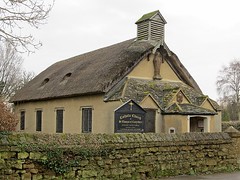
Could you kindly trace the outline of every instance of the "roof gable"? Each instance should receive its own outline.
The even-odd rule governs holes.
[[[162,110],[163,113],[193,114],[213,115],[216,113],[213,109],[209,109],[199,106],[197,101],[198,97],[204,96],[189,86],[181,82],[165,81],[158,81],[142,79],[131,78],[125,80],[125,83],[122,83],[121,87],[118,88],[118,91],[114,91],[118,94],[117,97],[114,93],[110,93],[107,100],[121,100],[124,102],[128,101],[129,99],[133,99],[136,103],[140,104],[150,97],[156,102]],[[177,100],[177,94],[181,94],[186,101],[178,102]],[[122,91],[120,94],[120,89]]]
[[[201,107],[203,107],[209,109],[216,110],[212,104],[208,97],[206,97],[206,99],[202,102]]]
[[[176,102],[180,104],[183,103],[191,103],[191,102],[188,98],[184,93],[180,87],[175,93],[173,96],[174,97],[170,100],[170,104],[172,102]]]
[[[115,111],[121,112],[125,112],[123,113],[130,112],[136,112],[145,113],[145,110],[139,105],[134,101],[130,99],[130,100],[126,102],[120,106],[116,109],[113,111],[117,112]]]
[[[144,98],[140,103],[141,106],[143,107],[147,106],[146,107],[154,109],[155,108],[160,108],[161,109],[160,105],[159,104],[154,98],[151,94],[148,94],[148,95],[144,97]]]
[[[167,23],[163,16],[162,15],[159,10],[158,10],[151,12],[143,15],[135,24],[141,23],[141,22],[149,20],[156,20],[161,21],[165,24]]]

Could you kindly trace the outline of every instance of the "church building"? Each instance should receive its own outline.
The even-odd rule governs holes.
[[[221,132],[221,110],[218,104],[206,95],[203,94],[200,88],[176,55],[168,47],[164,39],[166,21],[159,11],[155,11],[144,15],[136,22],[137,28],[137,37],[106,47],[61,61],[54,64],[39,74],[24,87],[18,91],[11,100],[16,105],[14,109],[19,118],[19,124],[16,130],[27,132],[58,133],[175,133],[198,132]]]

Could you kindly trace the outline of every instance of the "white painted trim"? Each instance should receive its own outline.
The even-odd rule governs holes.
[[[210,117],[204,117],[204,132],[210,132]]]
[[[190,131],[190,118],[193,116],[188,115],[187,120],[187,133],[191,132]]]
[[[204,121],[204,132],[210,132],[210,117],[209,116],[195,115],[188,115],[187,120],[188,121],[187,124],[187,132],[190,132],[190,118],[193,117],[201,117],[205,119],[203,119]]]
[[[169,130],[169,134],[175,134],[176,133],[176,129],[174,127],[170,127]],[[175,132],[171,133],[171,131],[172,130]]]

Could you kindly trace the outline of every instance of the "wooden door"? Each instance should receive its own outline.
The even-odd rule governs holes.
[[[155,122],[156,110],[154,109],[145,109],[146,112],[145,117],[145,133],[154,133],[155,131]]]

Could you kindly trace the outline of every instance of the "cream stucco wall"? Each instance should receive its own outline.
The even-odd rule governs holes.
[[[204,108],[212,110],[214,110],[213,106],[211,104],[208,99],[206,99],[201,106]]]
[[[160,73],[160,74],[163,79],[175,81],[180,81],[180,79],[178,77],[169,65],[167,61],[164,60],[164,61],[161,66]]]
[[[165,133],[169,133],[169,129],[172,128],[176,129],[175,130],[175,133],[182,133],[187,132],[186,126],[187,122],[187,118],[186,116],[178,115],[163,115],[163,121],[164,123],[163,128],[163,132]]]
[[[154,56],[152,53],[150,56],[143,59],[128,75],[128,77],[135,77],[142,78],[153,79],[154,74],[154,70],[153,61]],[[165,59],[161,65],[160,72],[161,77],[164,79],[166,79],[176,81],[180,81],[180,80],[172,69],[169,65]]]
[[[215,116],[210,116],[212,115],[207,116],[201,115],[164,115],[163,118],[164,124],[163,128],[163,132],[168,133],[170,128],[175,128],[176,133],[185,133],[190,132],[190,118],[193,117],[202,117],[204,118],[205,126],[205,132],[220,132],[219,129],[216,129],[217,119]]]
[[[81,107],[93,107],[92,116],[92,133],[114,133],[114,110],[122,104],[118,101],[110,102],[103,102],[103,95],[91,95],[93,96],[88,96],[69,98],[62,99],[56,100],[43,101],[27,103],[15,106],[15,111],[20,117],[20,111],[23,110],[25,111],[25,132],[36,132],[36,110],[41,108],[42,112],[42,132],[47,133],[56,133],[56,109],[64,109],[63,116],[63,133],[82,133],[82,114]],[[18,127],[19,130],[19,124]]]
[[[218,114],[214,116],[214,122],[215,122],[214,126],[215,128],[213,132],[221,132],[222,130],[222,116],[221,111],[216,112],[218,113]]]
[[[123,104],[119,101],[103,102],[103,95],[91,95],[93,96],[88,96],[69,98],[60,99],[44,101],[32,102],[21,104],[15,105],[15,111],[20,118],[20,112],[25,110],[25,132],[36,132],[36,111],[41,109],[42,113],[42,133],[56,133],[56,109],[63,109],[63,133],[82,133],[82,114],[81,107],[93,107],[92,116],[92,133],[114,133],[114,110]],[[157,103],[153,100],[151,96],[147,96],[139,105],[143,108],[152,109],[156,109],[155,132],[158,133],[162,132],[162,127],[163,125],[161,111]],[[19,130],[20,126],[18,125],[17,129]]]

